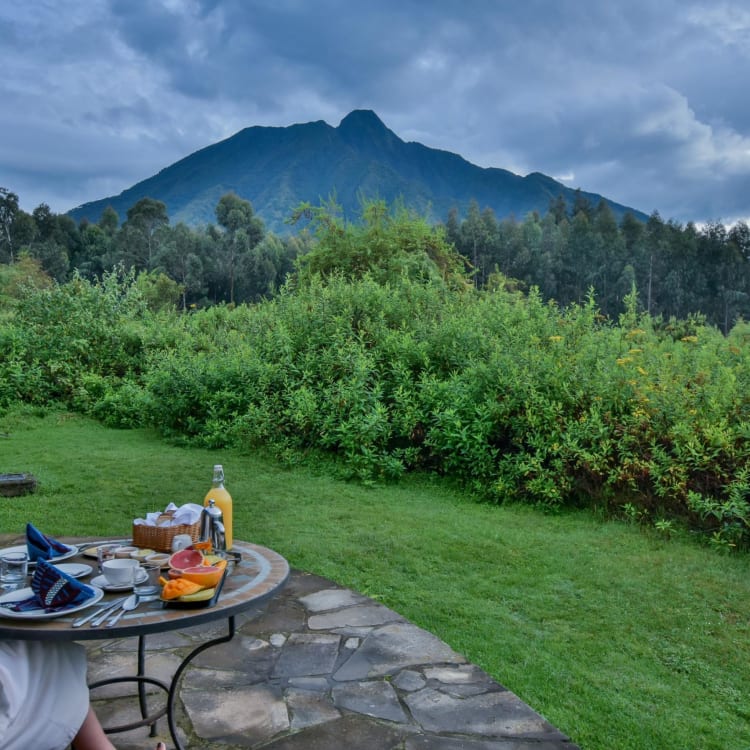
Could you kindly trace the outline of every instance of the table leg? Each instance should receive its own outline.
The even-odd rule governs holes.
[[[199,654],[205,650],[218,644],[228,642],[232,640],[235,634],[235,620],[234,616],[230,616],[227,621],[228,631],[227,635],[215,639],[202,644],[189,653],[182,662],[173,676],[171,684],[169,688],[166,711],[167,718],[170,732],[176,750],[184,750],[183,744],[181,744],[177,735],[177,729],[174,717],[174,705],[181,676],[192,660]]]
[[[146,682],[138,679],[138,694],[139,706],[142,718],[146,719],[148,716],[148,709],[146,695]],[[138,650],[137,673],[139,677],[145,675],[145,636],[142,635],[138,637]],[[155,718],[153,722],[150,726],[150,736],[153,737],[157,735]]]
[[[145,673],[145,636],[138,636],[137,672],[136,676],[128,676],[103,679],[88,685],[90,690],[107,685],[124,682],[136,682],[138,687],[138,695],[140,712],[142,717],[140,721],[104,728],[105,733],[112,734],[127,731],[144,726],[150,726],[150,736],[156,736],[156,721],[167,713],[167,706],[149,716],[146,693],[146,685],[150,684],[158,687],[168,694],[170,686],[158,679],[147,677]]]
[[[144,703],[141,704],[141,714],[143,718],[140,721],[104,728],[105,734],[111,734],[128,731],[145,726],[151,726],[151,736],[155,736],[156,725],[156,721],[167,713],[166,707],[150,715],[146,715],[145,700],[145,685],[149,684],[160,688],[167,693],[169,692],[169,686],[159,680],[142,675],[109,678],[89,684],[89,690],[93,690],[98,687],[117,683],[134,682],[138,683],[139,693],[139,701],[142,694],[144,697]]]

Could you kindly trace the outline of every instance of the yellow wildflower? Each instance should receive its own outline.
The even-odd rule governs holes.
[[[636,328],[629,331],[626,335],[626,337],[631,339],[636,337],[645,333],[644,329]]]

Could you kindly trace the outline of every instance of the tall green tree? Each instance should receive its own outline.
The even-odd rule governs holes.
[[[458,216],[458,210],[456,207],[452,207],[449,211],[447,219],[445,223],[445,234],[446,240],[454,245],[458,249],[460,242],[460,229],[461,225]]]
[[[43,203],[34,209],[32,213],[35,229],[33,239],[24,246],[24,251],[40,261],[44,270],[58,282],[66,281],[70,272],[72,258],[78,258],[81,250],[81,237],[78,227],[68,215],[54,213],[47,204]]]
[[[71,265],[79,272],[81,276],[89,280],[100,279],[105,269],[105,260],[110,253],[113,238],[97,224],[85,223],[80,227],[80,248],[78,253],[71,258]]]
[[[204,270],[203,250],[205,246],[200,232],[191,229],[181,222],[169,230],[165,230],[165,236],[159,250],[157,261],[157,269],[167,275],[179,284],[180,292],[180,302],[183,309],[187,308],[189,304],[198,303],[207,291]],[[209,252],[207,260],[212,256]]]
[[[558,224],[567,219],[568,215],[567,206],[567,202],[562,194],[558,194],[555,198],[550,200],[548,213],[553,216],[555,223]]]
[[[215,211],[217,222],[226,232],[231,233],[241,230],[246,232],[249,241],[253,246],[261,240],[264,233],[263,221],[255,215],[251,202],[240,197],[234,193],[230,192],[222,196],[218,202]]]
[[[169,224],[169,219],[166,206],[163,202],[148,197],[141,199],[127,211],[127,219],[123,224],[117,236],[116,248],[119,256],[116,260],[124,263],[126,267],[132,267],[140,271],[144,270],[149,271],[154,269],[160,243],[160,231]]]
[[[625,243],[626,251],[631,255],[636,252],[638,243],[642,241],[645,227],[643,223],[636,218],[631,212],[626,212],[622,218],[620,225],[621,234]]]
[[[749,291],[746,286],[746,262],[736,244],[730,242],[726,227],[717,221],[709,224],[701,231],[699,242],[700,252],[707,263],[710,259],[708,278],[708,289],[713,301],[710,315],[726,334],[745,309]]]
[[[608,202],[601,200],[594,211],[593,226],[596,236],[596,251],[599,255],[598,269],[594,274],[592,280],[599,306],[602,311],[614,318],[622,311],[624,299],[632,287],[632,283],[626,288],[619,283],[623,276],[623,270],[627,262],[625,242],[614,215]]]
[[[644,230],[643,243],[638,247],[642,251],[638,257],[634,258],[638,288],[644,290],[644,301],[646,312],[656,315],[658,305],[659,279],[663,277],[665,268],[664,260],[669,246],[669,238],[668,229],[658,211],[654,211],[649,217]]]
[[[566,241],[566,235],[569,228],[568,219],[563,215],[560,221],[553,212],[549,212],[543,219],[541,223],[542,237],[541,236],[540,256],[534,267],[534,276],[530,281],[530,285],[539,287],[543,296],[549,299],[557,298],[558,294],[557,287],[557,278],[560,264],[561,250]]]
[[[573,203],[571,210],[571,215],[573,219],[580,213],[584,214],[589,221],[593,218],[594,210],[590,200],[583,193],[579,187],[575,191]]]
[[[727,239],[734,247],[739,256],[743,258],[745,261],[750,262],[750,228],[745,221],[739,221],[730,228]]]
[[[2,260],[11,264],[14,262],[14,237],[13,235],[14,223],[19,212],[19,200],[18,195],[3,187],[0,187],[0,248],[2,248]]]
[[[491,236],[488,223],[482,216],[477,201],[472,199],[469,205],[467,216],[461,225],[460,234],[460,247],[462,254],[470,260],[476,286],[481,286],[484,281],[492,270],[492,265],[488,268],[483,268],[482,256],[486,257],[491,246]],[[499,269],[504,272],[503,268]]]
[[[572,218],[559,273],[560,277],[559,286],[560,301],[580,303],[584,303],[592,286],[594,286],[599,268],[596,255],[599,245],[597,235],[586,211],[579,210]]]
[[[268,233],[243,259],[243,267],[238,286],[238,297],[244,301],[257,302],[272,297],[285,282],[287,278],[294,270],[294,262],[299,253],[298,242],[283,239],[272,233]]]
[[[226,193],[218,202],[215,211],[218,224],[224,231],[220,252],[221,266],[227,280],[229,303],[235,303],[235,290],[238,274],[247,269],[249,265],[247,258],[249,254],[263,238],[264,228],[262,220],[254,214],[252,204],[233,193]]]
[[[103,232],[110,237],[114,237],[120,224],[119,216],[116,211],[112,206],[107,206],[102,213],[99,220],[98,225]]]

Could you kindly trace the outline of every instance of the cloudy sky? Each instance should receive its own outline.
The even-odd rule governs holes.
[[[56,212],[117,193],[192,152],[252,125],[282,126],[321,119],[335,126],[353,108],[373,109],[399,137],[458,153],[477,165],[503,167],[520,174],[538,171],[633,207],[682,222],[750,219],[750,0],[377,0],[4,0],[0,5],[0,185],[16,192],[27,212],[44,201]]]

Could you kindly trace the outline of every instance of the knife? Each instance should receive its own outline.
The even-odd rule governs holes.
[[[77,619],[72,623],[72,627],[79,627],[88,622],[99,615],[103,615],[105,616],[124,601],[125,597],[123,597],[110,602],[109,602],[104,606],[95,610],[92,612],[82,617]],[[92,625],[97,623],[93,621]]]

